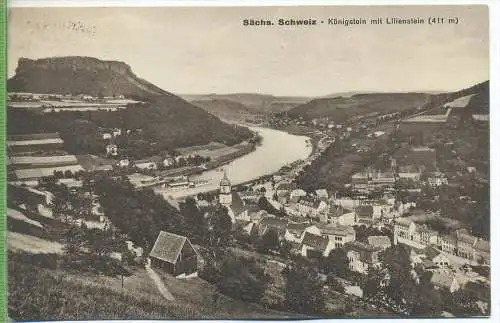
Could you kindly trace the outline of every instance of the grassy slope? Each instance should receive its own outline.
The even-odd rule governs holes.
[[[215,313],[212,302],[214,287],[201,279],[181,280],[166,275],[162,275],[169,289],[175,297],[175,301],[167,301],[163,299],[151,280],[143,269],[137,269],[132,276],[124,278],[124,288],[121,287],[121,279],[117,278],[70,272],[59,269],[49,269],[33,265],[24,258],[9,254],[9,317],[18,320],[38,320],[42,319],[59,320],[126,319],[167,319],[222,318],[281,318],[293,315],[267,310],[255,305],[240,302],[220,296]]]

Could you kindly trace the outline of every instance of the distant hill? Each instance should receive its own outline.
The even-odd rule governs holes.
[[[343,121],[350,117],[377,112],[392,112],[408,110],[423,106],[429,102],[430,94],[422,93],[369,93],[365,94],[354,94],[348,97],[339,96],[332,98],[324,98],[314,99],[306,103],[296,107],[287,112],[289,116],[300,116],[306,119],[329,117],[339,121]]]
[[[307,102],[312,98],[306,97],[284,96],[276,96],[263,94],[245,93],[236,93],[232,94],[212,94],[190,95],[178,95],[190,102],[196,101],[227,100],[239,103],[244,105],[256,113],[273,113],[287,111],[295,107]]]
[[[489,113],[489,80],[477,84],[465,89],[453,92],[442,93],[436,94],[431,96],[429,102],[424,106],[424,110],[428,110],[441,107],[445,104],[449,102],[464,96],[473,95],[468,104],[467,107],[474,111],[474,113]]]
[[[207,112],[216,116],[222,119],[232,120],[236,120],[250,116],[259,114],[259,113],[241,103],[225,99],[214,99],[210,100],[206,100],[192,101],[190,103],[196,106],[201,108]]]
[[[334,93],[326,95],[319,97],[320,98],[326,98],[347,97],[351,97],[355,95],[364,94],[385,94],[383,93],[390,94],[386,92],[368,91],[347,91],[349,92],[344,92]],[[436,94],[443,93],[447,91],[414,91],[414,93]],[[390,92],[393,93],[406,93],[404,92]]]
[[[226,124],[213,115],[206,112],[175,95],[164,90],[136,76],[127,64],[117,61],[104,61],[89,57],[72,56],[47,58],[34,60],[23,58],[19,60],[15,76],[8,80],[7,87],[9,92],[19,92],[65,94],[84,94],[100,97],[118,95],[141,100],[148,104],[141,106],[141,110],[133,109],[128,109],[120,113],[121,124],[116,126],[142,127],[150,136],[166,140],[174,146],[182,146],[194,144],[202,144],[214,141],[229,143],[235,143],[251,137],[251,132],[247,129]],[[20,123],[29,124],[30,115],[24,116],[15,115]],[[26,131],[64,131],[69,129],[34,129],[30,127]],[[9,131],[19,131],[23,128],[20,124],[19,127],[9,127]],[[99,125],[101,118],[91,120]],[[9,124],[16,124],[14,120],[9,120]],[[41,119],[42,124],[51,123]],[[114,118],[107,116],[107,120]]]

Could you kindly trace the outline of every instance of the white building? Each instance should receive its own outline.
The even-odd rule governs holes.
[[[118,149],[117,145],[113,144],[110,144],[106,146],[106,151],[107,155],[113,156],[117,156],[118,154]]]
[[[378,256],[380,249],[369,246],[360,242],[355,241],[346,244],[345,248],[347,251],[347,257],[349,261],[349,267],[351,271],[358,272],[362,274],[367,274],[370,267],[376,266],[380,263],[378,259]]]
[[[127,159],[122,159],[116,164],[120,167],[128,167],[130,164],[129,160]]]

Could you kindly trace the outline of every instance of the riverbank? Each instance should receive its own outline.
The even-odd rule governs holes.
[[[263,128],[276,130],[285,132],[291,135],[298,136],[302,136],[309,137],[311,143],[312,149],[310,156],[316,153],[319,149],[318,144],[322,137],[322,134],[317,130],[313,128],[305,126],[295,125],[291,125],[284,127],[278,128],[272,127],[265,125],[258,125],[258,127]],[[239,125],[249,128],[250,127],[254,127],[257,125],[244,124]]]
[[[309,141],[309,137],[293,135],[286,132],[268,128],[248,126],[249,129],[259,134],[262,138],[260,145],[256,145],[254,150],[221,166],[214,169],[204,171],[200,174],[193,174],[189,179],[194,182],[205,182],[208,184],[197,187],[190,187],[177,191],[171,191],[167,189],[158,188],[156,191],[168,197],[177,198],[182,198],[186,196],[212,191],[218,189],[219,183],[225,171],[234,186],[242,183],[249,182],[267,175],[271,175],[279,171],[283,166],[288,165],[299,160],[305,160],[312,154],[312,147]]]

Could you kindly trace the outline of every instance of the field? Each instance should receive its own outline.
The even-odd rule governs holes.
[[[9,250],[19,252],[44,253],[62,253],[62,249],[63,245],[57,242],[51,241],[46,240],[35,237],[31,235],[8,231],[7,234],[7,245]]]
[[[467,107],[469,105],[471,98],[476,94],[472,94],[472,95],[463,96],[445,104],[444,107],[461,108]]]
[[[60,139],[60,135],[57,133],[35,133],[33,134],[16,134],[8,135],[8,140],[16,141],[27,140],[32,140],[53,139]]]
[[[15,176],[16,174],[17,179],[30,179],[53,175],[55,171],[65,172],[67,171],[76,172],[85,170],[79,165],[69,165],[71,166],[50,167],[44,168],[40,168],[20,169],[15,171]]]
[[[187,155],[191,154],[198,155],[202,157],[209,157],[213,160],[215,160],[222,156],[228,155],[237,152],[238,148],[230,146],[215,142],[210,143],[205,145],[194,146],[182,148],[176,150],[183,155]]]
[[[86,170],[91,171],[95,169],[110,167],[116,162],[115,160],[102,158],[94,155],[85,154],[87,155],[77,155],[76,157],[79,164]]]

